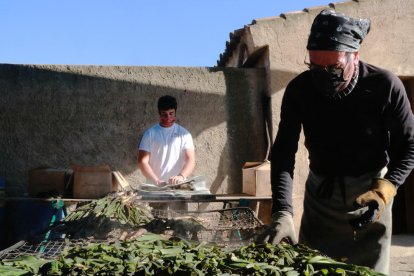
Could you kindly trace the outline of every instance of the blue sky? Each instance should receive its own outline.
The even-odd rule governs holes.
[[[284,12],[303,10],[310,7],[326,5],[333,1],[323,0],[120,0],[24,0],[0,0],[0,63],[31,64],[75,64],[84,65],[185,66],[215,66],[220,54],[224,51],[226,42],[229,38],[229,33],[251,23],[253,19],[276,16]]]

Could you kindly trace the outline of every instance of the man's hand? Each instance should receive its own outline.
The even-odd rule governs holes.
[[[160,187],[162,187],[168,184],[166,183],[168,182],[166,182],[162,180],[159,180],[159,179],[155,181],[155,184]]]
[[[272,214],[272,222],[263,233],[258,236],[256,240],[257,243],[268,243],[277,244],[286,237],[292,244],[297,244],[298,242],[295,231],[292,215],[287,211],[280,211]]]
[[[178,184],[184,181],[185,181],[186,178],[181,174],[174,176],[169,178],[169,184]]]
[[[363,227],[368,224],[372,223],[378,220],[381,216],[386,206],[392,199],[396,194],[396,188],[394,184],[387,180],[382,178],[377,178],[373,180],[372,189],[356,198],[355,203],[357,207],[364,208],[359,213],[361,214],[356,218],[350,220],[350,224],[354,229],[358,229]]]

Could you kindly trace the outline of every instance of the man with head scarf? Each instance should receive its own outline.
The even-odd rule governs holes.
[[[323,10],[314,20],[308,40],[307,48],[309,59],[306,63],[310,69],[295,77],[287,86],[282,103],[279,128],[272,150],[271,161],[271,173],[273,201],[272,225],[258,240],[277,243],[284,238],[289,238],[293,243],[297,242],[292,216],[292,185],[296,150],[302,127],[305,135],[305,145],[308,151],[310,172],[306,184],[304,208],[299,235],[299,241],[330,256],[353,264],[367,266],[388,274],[392,226],[391,213],[392,203],[398,189],[414,167],[414,117],[402,82],[391,72],[360,61],[358,52],[361,42],[370,30],[370,20],[352,18],[332,10]]]

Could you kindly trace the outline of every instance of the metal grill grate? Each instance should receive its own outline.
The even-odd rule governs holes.
[[[152,210],[154,217],[160,219],[167,219],[169,222],[169,227],[172,235],[188,240],[201,242],[214,243],[227,246],[232,244],[239,245],[252,241],[258,230],[263,229],[263,223],[255,216],[253,211],[247,207],[234,208],[206,211],[185,211],[163,210]]]
[[[58,240],[51,240],[43,242],[37,242],[21,241],[10,247],[0,252],[0,260],[11,260],[22,257],[29,256],[35,256],[40,258],[49,259],[56,259],[65,248],[77,246],[85,246],[92,242],[96,243],[101,241],[95,240],[76,240],[60,239]]]
[[[259,218],[258,220],[251,209],[247,207],[238,207],[236,208],[220,209],[216,210],[204,211],[191,211],[169,210],[152,210],[152,214],[157,218],[176,219],[193,219],[202,223],[204,227],[213,230],[219,229],[224,230],[233,230],[238,229],[253,228],[258,227],[263,225]]]
[[[259,230],[263,229],[263,225],[261,221],[255,217],[254,213],[250,208],[244,207],[206,211],[185,211],[163,210],[152,210],[155,219],[151,220],[155,227],[160,226],[159,223],[163,224],[159,233],[178,237],[186,240],[193,241],[211,243],[223,246],[239,246],[251,242]],[[9,260],[31,255],[47,259],[56,259],[65,248],[77,246],[77,245],[84,246],[92,242],[105,242],[104,240],[92,239],[65,239],[62,233],[52,231],[48,240],[42,241],[44,237],[36,240],[26,241],[22,241],[0,252],[0,260]]]

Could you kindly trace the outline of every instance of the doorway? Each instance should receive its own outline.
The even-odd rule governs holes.
[[[393,234],[414,233],[414,171],[412,171],[408,178],[407,178],[405,182],[398,190],[398,192],[394,200],[393,209]],[[409,77],[400,77],[406,89],[407,93],[413,111],[414,113],[414,75]]]

